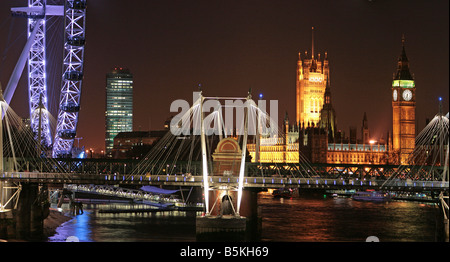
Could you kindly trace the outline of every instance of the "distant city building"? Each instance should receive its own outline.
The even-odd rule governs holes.
[[[146,131],[121,132],[115,136],[114,141],[114,145],[111,154],[113,158],[138,158],[146,155],[149,151],[169,130],[168,129],[164,130]]]
[[[170,132],[170,122],[173,116],[169,116],[164,123],[164,127],[160,130],[142,131],[137,131],[121,132],[116,135],[113,140],[113,147],[109,156],[113,158],[121,159],[126,158],[132,158],[137,159],[146,156],[149,152],[160,140],[162,138]]]
[[[105,143],[106,155],[111,157],[114,141],[114,137],[121,132],[131,132],[133,129],[133,76],[127,68],[114,68],[111,72],[106,74],[106,95],[105,128],[106,126]]]

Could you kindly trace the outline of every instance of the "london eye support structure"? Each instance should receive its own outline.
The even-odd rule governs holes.
[[[83,68],[85,37],[86,5],[86,0],[62,0],[65,5],[47,5],[47,0],[28,0],[28,7],[11,8],[13,16],[27,17],[28,39],[7,86],[5,90],[5,101],[9,104],[14,93],[26,62],[28,62],[28,85],[30,116],[31,128],[36,138],[46,149],[52,149],[52,157],[59,157],[70,156],[76,131],[80,106],[81,88],[83,76]],[[64,23],[64,40],[62,68],[62,80],[56,129],[53,142],[51,133],[48,108],[46,60],[46,21],[48,16],[62,16]],[[57,72],[49,72],[53,74]]]

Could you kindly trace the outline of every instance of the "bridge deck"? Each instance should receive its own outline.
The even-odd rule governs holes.
[[[6,180],[14,182],[28,182],[58,184],[72,184],[123,185],[156,185],[179,186],[202,186],[203,182],[202,176],[168,175],[147,175],[93,174],[70,173],[72,174],[52,173],[18,172],[5,172],[0,174],[0,180]],[[348,179],[338,178],[330,179],[316,178],[256,177],[244,177],[243,188],[279,188],[283,187],[340,189],[344,188],[363,189],[379,189],[386,180],[367,179]],[[384,185],[383,189],[401,191],[448,191],[450,182],[434,181],[404,180],[397,179],[390,181]],[[237,186],[239,181],[237,177],[209,176],[209,183],[211,187],[219,187],[222,185]]]

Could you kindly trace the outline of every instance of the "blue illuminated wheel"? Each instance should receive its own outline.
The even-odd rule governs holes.
[[[56,158],[59,157],[71,157],[73,144],[76,133],[78,118],[80,107],[81,89],[83,77],[83,66],[85,39],[86,0],[65,0],[64,15],[65,29],[64,36],[63,73],[58,116],[52,155]]]

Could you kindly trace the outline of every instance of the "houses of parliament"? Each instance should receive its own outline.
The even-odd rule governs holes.
[[[337,114],[332,104],[332,87],[330,79],[330,67],[326,51],[323,56],[314,52],[314,29],[313,27],[311,53],[299,54],[297,63],[296,76],[296,118],[293,122],[287,113],[284,119],[283,134],[277,139],[275,144],[266,142],[264,136],[260,136],[260,141],[247,145],[250,154],[253,162],[272,163],[298,163],[306,160],[312,163],[347,164],[408,164],[408,156],[414,151],[416,133],[415,126],[415,83],[409,68],[409,62],[406,54],[404,37],[402,37],[402,48],[392,82],[391,91],[393,132],[386,131],[386,137],[374,139],[370,136],[369,122],[365,112],[360,112],[361,120],[360,133],[356,127],[349,127],[349,135],[337,129]],[[258,143],[258,151],[256,147]]]

